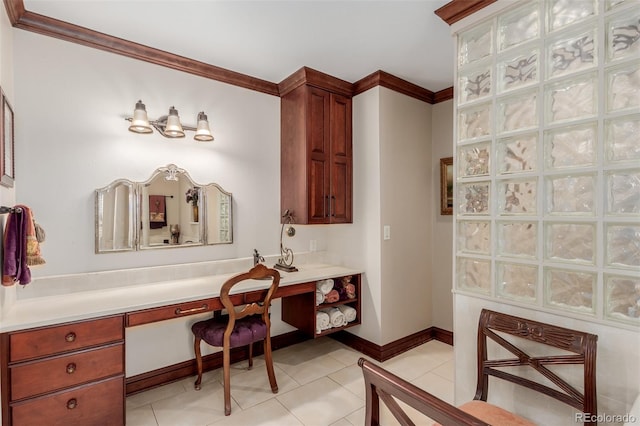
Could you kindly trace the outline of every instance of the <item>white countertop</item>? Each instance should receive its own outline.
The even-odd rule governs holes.
[[[204,277],[116,287],[93,291],[74,292],[69,294],[31,298],[18,300],[0,314],[0,333],[87,319],[196,300],[218,296],[222,284],[235,273]],[[346,267],[324,264],[308,264],[298,267],[299,271],[290,273],[279,271],[281,275],[280,287],[284,286],[361,273],[364,271]],[[263,289],[269,287],[269,281],[250,280],[237,285],[232,293]]]

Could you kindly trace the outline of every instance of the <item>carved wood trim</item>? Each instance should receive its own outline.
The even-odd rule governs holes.
[[[450,25],[478,11],[496,1],[497,0],[453,0],[433,12],[449,25]]]
[[[554,398],[593,416],[597,416],[596,365],[597,335],[569,329],[483,309],[480,316],[478,331],[478,381],[474,399],[487,401],[489,376],[497,377],[534,390]],[[538,343],[554,347],[561,350],[571,352],[576,355],[561,354],[533,357],[502,336],[506,334]],[[583,365],[583,393],[547,368],[546,365],[562,365],[564,364],[576,364]],[[560,390],[555,389],[548,386],[505,371],[502,367],[512,367],[515,366],[529,366],[556,385]],[[516,356],[514,358],[489,359],[487,345],[489,338]],[[591,424],[588,420],[585,424]]]
[[[24,14],[26,12],[24,5],[23,0],[4,0],[5,7],[9,20],[14,27],[16,24]]]
[[[356,95],[376,86],[381,86],[420,100],[430,104],[434,104],[434,93],[419,86],[380,70],[378,70],[353,84],[353,94]]]
[[[395,400],[399,400],[412,407],[416,410],[443,425],[488,426],[490,425],[436,397],[364,358],[360,358],[357,363],[362,369],[365,386],[365,426],[380,426],[380,398],[386,404],[389,410],[397,420],[399,424],[408,425],[413,425],[416,418],[409,418],[404,411]]]
[[[308,67],[303,67],[298,70],[277,84],[280,98],[284,96],[296,88],[305,84],[316,87],[338,94],[349,97],[353,97],[353,87],[352,83],[337,78]]]
[[[378,361],[383,362],[411,349],[434,339],[453,346],[453,333],[436,327],[431,327],[382,346],[373,343],[345,331],[341,331],[330,335],[330,337]]]
[[[80,26],[25,10],[22,0],[4,0],[8,13],[14,27],[30,31],[86,46],[136,59],[218,81],[272,95],[278,96],[278,89],[275,83],[270,82],[195,60],[137,43],[102,33]]]
[[[435,104],[449,100],[453,99],[454,97],[454,87],[450,87],[434,93],[434,101],[433,103]]]

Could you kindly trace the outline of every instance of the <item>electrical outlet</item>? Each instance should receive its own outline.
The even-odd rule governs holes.
[[[390,240],[391,237],[390,232],[390,225],[385,225],[383,228],[383,236],[384,240]]]

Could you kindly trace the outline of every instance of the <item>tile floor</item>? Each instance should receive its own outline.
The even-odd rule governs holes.
[[[322,337],[278,350],[273,353],[279,392],[273,395],[270,390],[263,357],[255,357],[252,371],[246,370],[246,361],[232,365],[231,380],[232,414],[224,417],[222,375],[220,369],[204,373],[201,391],[194,391],[192,377],[128,397],[126,403],[127,426],[226,426],[268,426],[360,426],[364,424],[364,382],[357,361],[362,354],[328,337]],[[448,402],[453,402],[453,347],[438,341],[431,341],[380,364],[386,369]],[[416,425],[431,425],[431,420],[405,406]],[[381,411],[381,423],[386,426],[398,424],[384,407]]]

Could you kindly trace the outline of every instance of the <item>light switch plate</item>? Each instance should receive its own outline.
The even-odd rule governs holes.
[[[383,236],[384,240],[390,240],[391,236],[390,235],[390,225],[385,225],[383,228]]]

